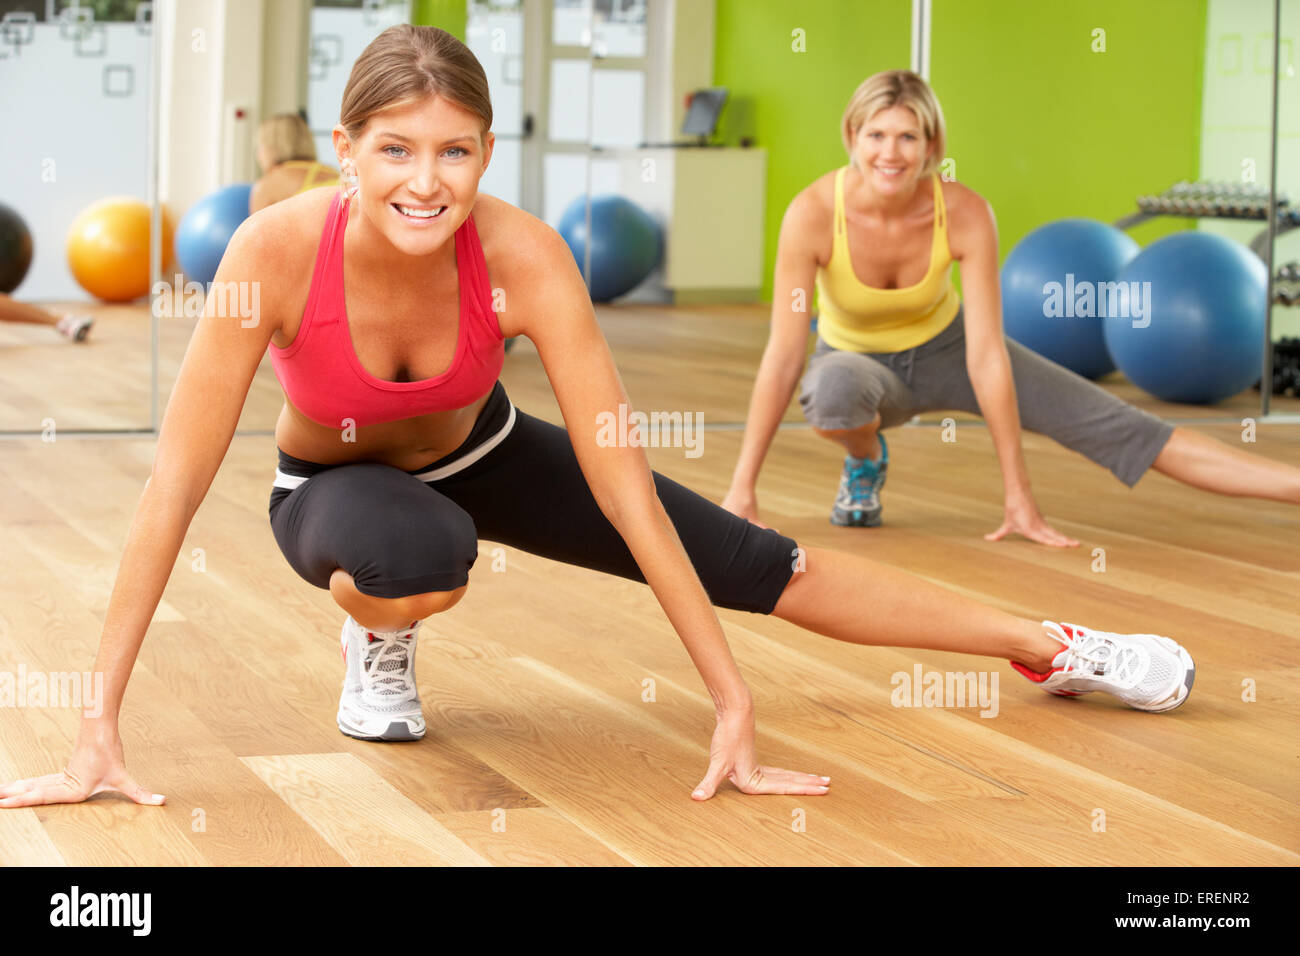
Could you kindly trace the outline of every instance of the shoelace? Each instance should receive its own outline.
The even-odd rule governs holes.
[[[1106,677],[1120,685],[1129,685],[1135,681],[1143,658],[1137,648],[1118,644],[1109,632],[1092,631],[1076,625],[1069,625],[1075,636],[1067,645],[1069,652],[1063,669],[1067,672],[1080,671]]]
[[[866,461],[862,465],[850,467],[845,479],[846,488],[850,497],[857,498],[869,496],[875,489],[879,476],[879,469],[877,463]]]
[[[410,644],[414,631],[405,629],[388,636],[377,635],[367,632],[367,643],[364,661],[364,678],[370,692],[383,697],[413,697],[416,693],[416,686],[411,665]]]

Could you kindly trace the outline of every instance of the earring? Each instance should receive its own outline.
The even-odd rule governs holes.
[[[344,198],[349,200],[357,195],[359,187],[359,182],[356,172],[354,163],[349,160],[346,160],[341,163],[341,173],[344,181],[342,188]]]

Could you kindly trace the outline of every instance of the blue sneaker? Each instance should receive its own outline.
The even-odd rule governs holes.
[[[882,449],[879,461],[863,461],[854,467],[853,459],[846,457],[839,490],[830,517],[831,523],[841,526],[874,527],[881,525],[881,507],[879,493],[885,482],[888,464],[888,450],[883,434],[877,438]]]

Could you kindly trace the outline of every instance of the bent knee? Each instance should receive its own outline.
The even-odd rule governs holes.
[[[891,382],[892,372],[863,356],[844,354],[828,357],[806,376],[801,388],[800,403],[806,419],[817,429],[827,431],[853,431],[879,422],[884,406],[903,401],[905,388],[900,382]]]
[[[446,611],[455,606],[463,597],[468,587],[467,583],[453,590],[428,592],[411,596],[402,600],[409,602],[408,607],[411,612],[410,616],[414,619],[422,619],[431,615]]]
[[[824,428],[814,424],[811,430],[818,436],[834,440],[859,435],[867,435],[878,430],[883,422],[881,414],[873,409],[867,409],[872,415],[871,420],[860,426],[848,428]]]
[[[341,606],[350,607],[361,601],[383,606],[386,611],[400,617],[419,619],[448,610],[456,605],[463,597],[468,587],[468,583],[445,589],[432,589],[406,595],[386,596],[361,590],[353,576],[343,569],[338,567],[333,573],[330,580],[330,589],[336,600]]]

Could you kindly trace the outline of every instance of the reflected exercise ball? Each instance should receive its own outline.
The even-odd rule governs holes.
[[[73,275],[80,286],[93,296],[108,302],[127,302],[145,295],[150,288],[150,207],[142,201],[129,197],[117,196],[103,199],[86,208],[73,222],[67,237],[67,260]],[[164,211],[162,216],[163,268],[167,267],[172,235],[171,217]]]
[[[25,222],[19,214],[9,206],[0,203],[0,292],[7,293],[13,292],[23,280],[30,266],[33,253],[33,244],[30,232]]]
[[[176,258],[188,278],[204,283],[212,282],[227,245],[237,228],[249,216],[249,197],[252,187],[250,183],[241,183],[219,189],[195,203],[185,214],[176,233]]]
[[[1028,233],[1011,251],[1000,270],[1005,334],[1035,352],[1092,380],[1116,368],[1104,342],[1103,314],[1117,303],[1113,285],[1121,269],[1139,253],[1139,244],[1117,228],[1095,220],[1072,218],[1046,224]]]
[[[662,235],[659,226],[642,208],[622,197],[610,195],[592,198],[591,205],[591,276],[585,276],[593,302],[606,302],[629,292],[646,279],[658,264],[662,254]],[[558,230],[574,255],[580,270],[584,268],[587,243],[587,231],[585,197],[580,197],[568,206],[561,218]]]
[[[1248,389],[1260,379],[1264,342],[1267,269],[1260,258],[1242,245],[1215,234],[1189,230],[1161,238],[1143,250],[1117,277],[1137,304],[1130,316],[1108,317],[1104,324],[1105,341],[1120,370],[1135,384],[1165,401],[1209,405]]]

